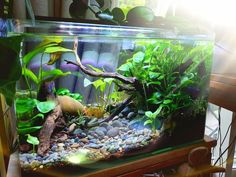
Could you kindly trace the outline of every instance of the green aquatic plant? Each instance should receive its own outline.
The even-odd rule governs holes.
[[[16,113],[18,121],[17,124],[18,132],[21,137],[20,136],[20,140],[26,134],[33,133],[41,129],[43,127],[39,125],[38,124],[44,120],[45,114],[49,113],[51,111],[55,108],[56,104],[54,101],[49,101],[41,102],[35,99],[27,98],[17,98],[15,102],[16,104]]]
[[[130,94],[136,95],[136,104],[143,109],[147,110],[145,113],[147,119],[144,124],[147,125],[151,125],[153,131],[161,121],[159,120],[171,119],[177,112],[190,107],[193,105],[197,97],[204,97],[200,100],[205,100],[204,95],[201,95],[200,91],[204,86],[205,81],[210,77],[204,72],[205,76],[203,77],[199,76],[202,74],[199,68],[201,67],[205,70],[209,70],[211,68],[205,66],[205,58],[207,62],[210,57],[211,45],[205,46],[205,51],[200,44],[192,43],[182,44],[181,42],[175,41],[167,41],[161,40],[158,42],[154,42],[150,44],[141,43],[141,46],[135,54],[122,65],[118,68],[118,72],[127,77],[135,77],[142,85],[142,87],[139,86],[142,90],[133,89]],[[195,47],[196,44],[199,47]]]
[[[43,41],[31,51],[24,56],[22,60],[22,75],[24,76],[26,83],[28,86],[29,90],[31,90],[31,85],[30,87],[29,79],[35,83],[38,91],[43,83],[53,81],[58,78],[61,77],[71,74],[71,72],[63,72],[62,70],[58,69],[54,69],[47,71],[43,69],[43,65],[42,61],[44,56],[44,54],[50,54],[50,60],[45,64],[50,65],[51,65],[55,63],[60,57],[62,53],[67,52],[71,52],[72,50],[59,46],[62,41],[60,38],[52,39],[47,39],[47,38]],[[37,75],[31,71],[28,67],[29,63],[38,53],[42,53],[41,58],[39,71],[38,75]]]
[[[15,96],[16,90],[16,83],[19,79],[21,76],[21,66],[19,58],[19,53],[21,48],[22,36],[16,36],[12,37],[8,37],[0,38],[0,89],[0,93],[2,93],[5,97],[6,101],[8,105],[12,105]]]
[[[69,89],[63,88],[61,88],[56,91],[56,95],[65,96],[63,95],[69,96],[76,100],[81,102],[83,98],[83,96],[81,94],[77,93],[71,93]]]
[[[38,145],[39,145],[39,141],[37,137],[32,136],[29,134],[27,134],[27,140],[26,140],[28,143],[33,145],[33,153],[37,152],[35,150],[35,146]]]
[[[112,88],[112,84],[114,81],[114,79],[112,78],[100,78],[92,82],[86,78],[84,80],[84,87],[86,87],[92,85],[97,91],[96,96],[95,94],[96,101],[103,109],[104,111],[110,100],[111,98]],[[93,70],[98,73],[102,73],[103,72],[102,70],[91,65],[88,66]]]

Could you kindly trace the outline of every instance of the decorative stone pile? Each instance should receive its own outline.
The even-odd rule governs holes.
[[[46,156],[42,157],[36,154],[32,153],[24,153],[20,154],[20,161],[23,168],[28,168],[32,169],[37,168],[42,168],[46,166],[56,165],[58,163],[68,163],[68,157],[72,156],[78,152],[82,150],[86,149],[86,159],[91,162],[108,159],[113,156],[119,157],[129,151],[141,148],[147,145],[154,139],[158,136],[158,132],[153,132],[149,129],[143,126],[133,123],[127,119],[131,119],[135,114],[134,112],[129,112],[125,119],[122,113],[111,121],[102,123],[97,126],[84,130],[75,127],[77,125],[71,124],[67,130],[67,133],[61,134],[59,138],[58,136],[53,137],[50,150]],[[96,123],[97,119],[94,119],[89,122]]]

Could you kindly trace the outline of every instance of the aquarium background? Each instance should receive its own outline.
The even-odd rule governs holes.
[[[167,30],[146,28],[122,27],[99,25],[87,25],[71,23],[48,23],[43,21],[39,22],[33,27],[25,21],[17,30],[24,28],[23,39],[20,55],[21,59],[22,75],[17,85],[17,90],[15,102],[17,119],[17,127],[20,146],[20,162],[22,169],[27,171],[45,169],[61,166],[75,166],[80,169],[81,174],[94,170],[107,168],[139,158],[170,150],[177,147],[203,140],[209,76],[211,70],[212,38],[205,34],[185,34]],[[48,124],[53,127],[47,128],[47,120],[54,115],[58,115]],[[8,34],[13,36],[22,31],[14,31]],[[60,104],[61,111],[57,111]]]

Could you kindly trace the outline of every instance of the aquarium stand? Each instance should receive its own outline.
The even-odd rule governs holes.
[[[149,173],[157,172],[165,168],[176,166],[184,163],[188,161],[188,157],[190,152],[194,149],[201,147],[207,148],[210,152],[211,148],[216,146],[216,140],[212,139],[205,135],[204,141],[202,141],[187,145],[184,146],[166,149],[166,152],[154,152],[149,156],[145,158],[136,157],[126,163],[122,163],[119,165],[112,166],[102,170],[98,170],[94,172],[81,175],[78,171],[73,174],[73,176],[90,177],[105,177],[103,176],[110,177],[143,177],[144,174]],[[8,171],[8,177],[14,176],[15,174],[19,174],[18,168],[11,168],[17,166],[16,159],[17,155],[15,153],[11,158],[9,165],[11,167]],[[211,154],[207,157],[206,164],[210,165],[211,159]],[[62,172],[64,176],[67,174],[66,170]],[[53,174],[58,174],[57,172]],[[119,160],[122,161],[122,159]],[[38,174],[41,175],[43,174]]]

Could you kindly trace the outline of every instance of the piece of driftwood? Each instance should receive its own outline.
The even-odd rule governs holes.
[[[57,122],[61,122],[59,124],[60,126],[63,121],[63,116],[61,108],[59,104],[58,103],[54,110],[48,114],[41,130],[40,131],[38,138],[39,138],[40,143],[38,147],[37,153],[42,156],[45,155],[45,154],[50,147],[50,139],[52,134],[54,130],[57,126],[58,125]]]
[[[38,95],[38,99],[42,101],[47,100],[51,100],[55,101],[57,105],[56,106],[46,117],[45,121],[41,130],[38,137],[40,142],[38,148],[37,153],[42,156],[46,154],[46,153],[50,147],[50,140],[53,133],[56,128],[61,128],[65,127],[65,119],[64,119],[61,107],[57,99],[57,98],[53,92],[54,83],[52,82],[44,82],[41,87]]]

